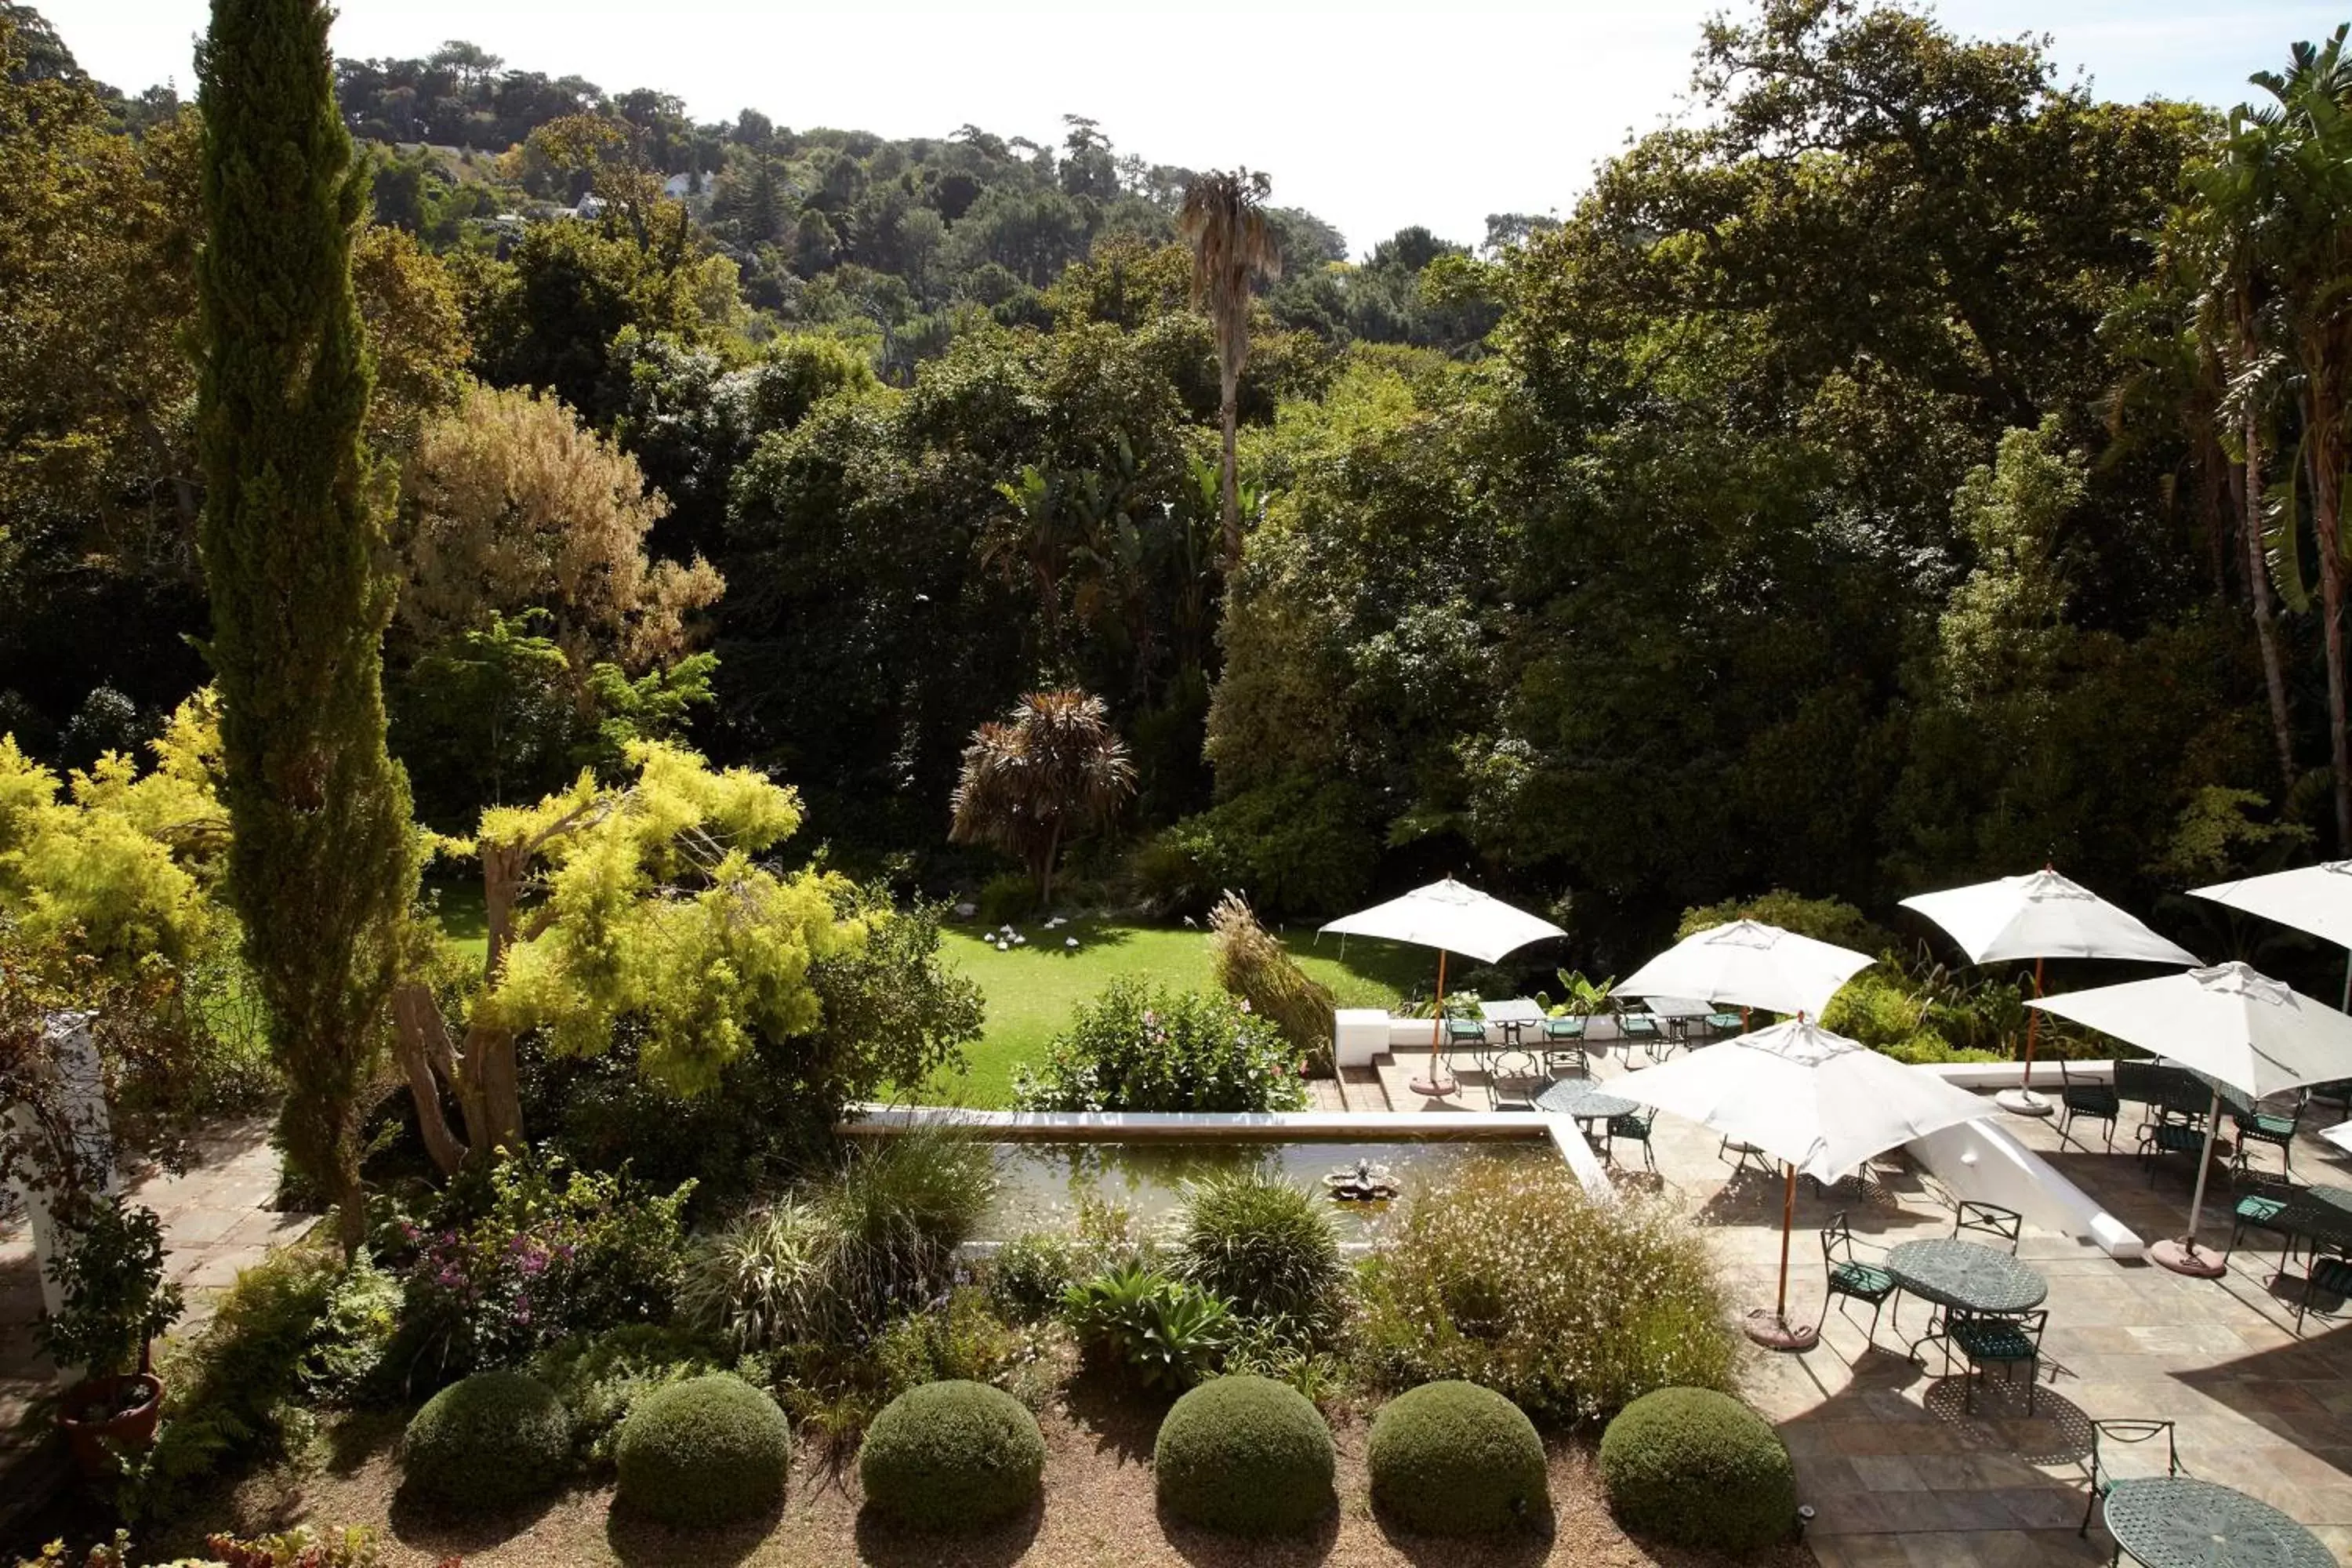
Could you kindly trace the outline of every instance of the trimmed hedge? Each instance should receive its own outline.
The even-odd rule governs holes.
[[[1297,1532],[1332,1507],[1335,1449],[1328,1426],[1313,1405],[1289,1385],[1254,1375],[1228,1375],[1205,1382],[1178,1400],[1160,1426],[1153,1462],[1160,1506],[1183,1522],[1236,1534],[1255,1536]]]
[[[1729,1551],[1752,1551],[1787,1539],[1796,1524],[1797,1498],[1791,1462],[1782,1440],[1759,1415],[1725,1394],[1696,1388],[1665,1388],[1630,1403],[1606,1427],[1598,1453],[1612,1509],[1629,1531],[1675,1543]]]
[[[421,1499],[467,1511],[502,1509],[543,1494],[562,1479],[572,1461],[572,1423],[560,1398],[544,1384],[520,1372],[499,1370],[474,1374],[436,1393],[411,1419],[401,1446],[405,1484]]]
[[[1494,1533],[1549,1516],[1547,1458],[1540,1438],[1528,1417],[1503,1395],[1468,1382],[1444,1381],[1423,1384],[1383,1405],[1372,1421],[1367,1452],[1371,1494],[1375,1508],[1409,1530],[1427,1535],[1457,1536]]]
[[[868,1427],[859,1458],[860,1479],[868,1503],[877,1512],[908,1528],[942,1532],[983,1527],[1022,1511],[1039,1496],[1046,1447],[1035,1418],[1016,1400],[1001,1389],[965,1380],[947,1380],[918,1385],[892,1401]]]
[[[734,1374],[719,1372],[654,1390],[637,1401],[622,1426],[615,1447],[618,1479],[616,1501],[642,1515],[674,1526],[720,1525],[755,1516],[781,1503],[786,1493],[792,1449],[791,1424],[772,1397]]]

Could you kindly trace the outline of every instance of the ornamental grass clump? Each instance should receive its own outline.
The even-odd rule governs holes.
[[[719,1336],[740,1351],[771,1350],[793,1342],[873,1336],[908,1309],[943,1296],[954,1280],[956,1252],[986,1211],[996,1179],[989,1148],[950,1130],[920,1129],[870,1141],[828,1180],[810,1184],[698,1239],[688,1254],[679,1292],[679,1313],[697,1331]]]
[[[1225,991],[1247,1002],[1255,1012],[1273,1021],[1301,1057],[1328,1069],[1333,1049],[1336,1020],[1333,992],[1308,977],[1280,942],[1257,921],[1246,900],[1228,890],[1209,916],[1210,942],[1216,977]]]
[[[1231,1303],[1233,1310],[1248,1318],[1286,1320],[1311,1334],[1328,1328],[1339,1316],[1346,1271],[1324,1198],[1254,1170],[1214,1176],[1191,1184],[1185,1192],[1177,1256],[1179,1272],[1195,1286]]]
[[[1536,1417],[1566,1423],[1601,1418],[1656,1387],[1729,1385],[1735,1355],[1727,1298],[1702,1237],[1673,1205],[1626,1194],[1610,1205],[1593,1201],[1566,1169],[1554,1163],[1484,1159],[1465,1163],[1446,1186],[1416,1188],[1391,1234],[1360,1273],[1357,1350],[1360,1375],[1370,1384],[1399,1389],[1431,1381],[1459,1378],[1494,1389]]]

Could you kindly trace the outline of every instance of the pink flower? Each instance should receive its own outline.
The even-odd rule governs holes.
[[[1248,1014],[1252,1011],[1251,1004],[1245,996],[1239,1001],[1239,1010],[1244,1014]]]

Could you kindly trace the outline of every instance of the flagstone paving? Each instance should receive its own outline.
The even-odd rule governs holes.
[[[188,1303],[181,1331],[205,1320],[221,1290],[273,1247],[300,1236],[316,1221],[313,1215],[278,1212],[270,1206],[279,1183],[279,1161],[265,1118],[219,1123],[192,1141],[185,1169],[177,1174],[156,1170],[131,1182],[130,1194],[156,1211],[164,1226],[168,1275],[183,1285]],[[55,1390],[57,1374],[34,1344],[32,1329],[43,1303],[29,1227],[20,1215],[0,1222],[0,1536],[12,1520],[38,1507],[66,1476],[63,1459],[44,1403]]]

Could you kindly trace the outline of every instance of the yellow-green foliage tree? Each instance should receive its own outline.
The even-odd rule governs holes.
[[[473,840],[444,846],[482,863],[488,944],[476,990],[435,986],[431,956],[422,952],[394,995],[399,1057],[414,1094],[427,1150],[445,1172],[523,1138],[515,1049],[522,1033],[543,1029],[550,1050],[576,1056],[602,1053],[625,1016],[641,1025],[640,1070],[680,1095],[704,1091],[758,1037],[809,1034],[821,1020],[811,963],[861,947],[879,913],[841,913],[854,904],[844,879],[814,870],[779,875],[753,858],[798,829],[802,816],[796,793],[746,769],[714,770],[690,750],[643,741],[627,749],[628,781],[602,786],[590,775],[532,806],[486,810]],[[450,1026],[445,1004],[469,1003],[461,1032]],[[445,1115],[444,1094],[459,1108],[463,1135]]]
[[[228,823],[213,788],[220,760],[216,707],[208,689],[183,703],[152,747],[155,765],[142,774],[130,757],[113,752],[64,779],[24,754],[13,736],[0,736],[0,901],[34,947],[55,952],[68,948],[121,979],[150,958],[183,964],[235,928],[226,909],[216,901]]]

